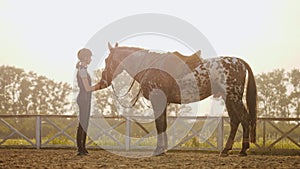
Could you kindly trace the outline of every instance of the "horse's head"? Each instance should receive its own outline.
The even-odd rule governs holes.
[[[139,50],[137,48],[123,47],[118,47],[118,43],[116,43],[114,47],[109,43],[108,42],[109,54],[105,60],[105,68],[102,73],[102,77],[99,83],[101,84],[101,88],[105,88],[111,85],[113,79],[124,70],[124,69],[121,64],[124,59],[125,58],[137,50]]]
[[[102,87],[100,88],[105,88],[111,85],[114,74],[114,72],[119,63],[116,58],[118,57],[114,55],[118,54],[117,53],[118,43],[115,44],[115,47],[111,47],[113,46],[109,43],[108,42],[108,47],[110,52],[109,53],[108,57],[106,57],[105,62],[105,69],[103,70],[101,79],[99,83],[100,83]]]

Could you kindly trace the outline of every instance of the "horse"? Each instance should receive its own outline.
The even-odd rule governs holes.
[[[197,52],[190,56],[185,56],[177,52],[170,52],[164,53],[154,52],[142,48],[121,46],[116,43],[114,47],[108,42],[109,54],[105,60],[105,67],[102,73],[101,79],[98,83],[102,89],[111,86],[114,78],[124,70],[136,81],[140,84],[140,94],[151,102],[154,113],[157,136],[157,144],[153,155],[164,155],[167,151],[168,147],[168,143],[166,131],[167,125],[167,117],[166,112],[168,103],[182,104],[196,102],[200,101],[210,96],[223,98],[230,120],[230,133],[225,146],[219,155],[226,158],[234,143],[234,139],[240,122],[243,129],[243,134],[242,147],[238,156],[247,156],[247,151],[250,147],[250,142],[255,143],[256,138],[257,91],[256,84],[252,70],[248,63],[239,58],[226,56],[204,59],[200,57],[200,51]],[[246,101],[247,109],[243,102],[243,95],[246,87]],[[246,77],[248,79],[246,85]]]

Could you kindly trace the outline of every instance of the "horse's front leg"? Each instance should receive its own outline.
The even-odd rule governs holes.
[[[150,99],[153,109],[155,118],[155,122],[157,133],[157,146],[154,152],[154,155],[163,155],[167,151],[168,145],[166,130],[167,128],[167,119],[166,112],[167,100],[165,94],[160,90],[153,90],[150,94]]]
[[[166,131],[167,125],[166,115],[166,111],[160,115],[160,116],[155,119],[156,128],[157,132],[157,146],[154,152],[154,155],[164,155],[168,148],[168,143]]]

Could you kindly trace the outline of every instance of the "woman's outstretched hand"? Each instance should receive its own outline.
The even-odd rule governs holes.
[[[98,82],[95,86],[95,91],[103,89],[107,87],[106,83],[103,82],[105,81],[102,81]]]

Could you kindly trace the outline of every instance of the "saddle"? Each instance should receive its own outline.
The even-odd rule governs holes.
[[[201,51],[199,50],[193,54],[189,56],[182,55],[182,54],[177,51],[171,53],[181,59],[184,63],[188,65],[191,70],[194,70],[199,64],[203,63],[203,60],[200,55],[201,55]]]

